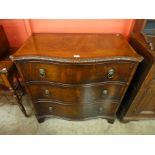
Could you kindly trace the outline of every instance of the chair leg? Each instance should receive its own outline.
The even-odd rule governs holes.
[[[16,94],[16,90],[13,90],[14,97],[16,98],[18,105],[21,110],[25,116],[25,117],[29,117],[29,115],[27,113],[25,108],[21,102],[21,98],[20,99],[17,93]],[[22,92],[22,93],[21,97],[22,97],[22,96],[24,93],[23,89],[20,82],[18,78],[19,78],[17,75],[15,76],[18,83],[18,86]]]
[[[11,103],[13,105],[15,105],[15,103],[10,100],[7,95],[4,95],[5,99]]]
[[[25,117],[29,117],[29,115],[27,113],[25,108],[21,102],[21,101],[18,96],[19,95],[14,94],[14,96],[16,99],[19,107],[25,116]]]
[[[19,86],[22,92],[22,96],[24,94],[24,90],[22,86],[18,76],[16,76],[16,79],[18,83],[18,88]]]

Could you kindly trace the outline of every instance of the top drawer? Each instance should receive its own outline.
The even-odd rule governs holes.
[[[38,62],[39,61],[32,62],[28,61],[20,64],[21,71],[23,75],[26,82],[31,81],[48,81],[60,83],[80,84],[93,83],[105,81],[118,81],[127,82],[134,67],[134,64],[130,62],[121,62],[123,61],[117,62],[108,62],[100,64],[66,64],[62,63],[58,64],[54,63],[48,63],[40,61]]]

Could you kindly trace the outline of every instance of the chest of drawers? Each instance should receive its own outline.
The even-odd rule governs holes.
[[[25,43],[11,58],[15,63],[20,73],[24,80],[27,91],[31,98],[36,111],[36,115],[39,122],[43,121],[45,118],[53,116],[58,117],[75,120],[80,120],[97,117],[106,118],[109,122],[113,122],[116,116],[116,113],[119,106],[126,91],[138,64],[142,59],[130,46],[122,36],[117,34],[33,34]]]

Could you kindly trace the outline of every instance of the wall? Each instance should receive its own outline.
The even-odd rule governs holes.
[[[79,19],[75,19],[69,20],[70,19],[64,20],[66,19],[58,20],[54,19],[56,20],[40,19],[42,20],[34,19],[29,19],[31,20],[25,19],[0,19],[0,24],[3,25],[4,29],[6,33],[11,46],[13,47],[17,47],[21,46],[24,41],[32,34],[30,33],[61,33],[59,32],[68,33],[120,33],[127,37],[129,36],[134,22],[134,20],[130,19],[109,19],[111,20],[105,19],[107,20],[102,19],[98,20],[94,19],[90,20]]]

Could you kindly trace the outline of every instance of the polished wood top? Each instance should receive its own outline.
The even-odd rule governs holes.
[[[142,57],[137,54],[125,39],[122,35],[118,34],[64,34],[61,33],[57,34],[32,34],[24,44],[11,58],[14,60],[22,58],[24,59],[32,57],[34,58],[37,57],[43,57],[61,59],[61,58],[66,60],[69,59],[75,60],[80,58],[80,60],[84,60],[85,59],[89,60],[96,59],[111,59],[116,58],[119,60],[121,59],[126,60],[141,61]]]

